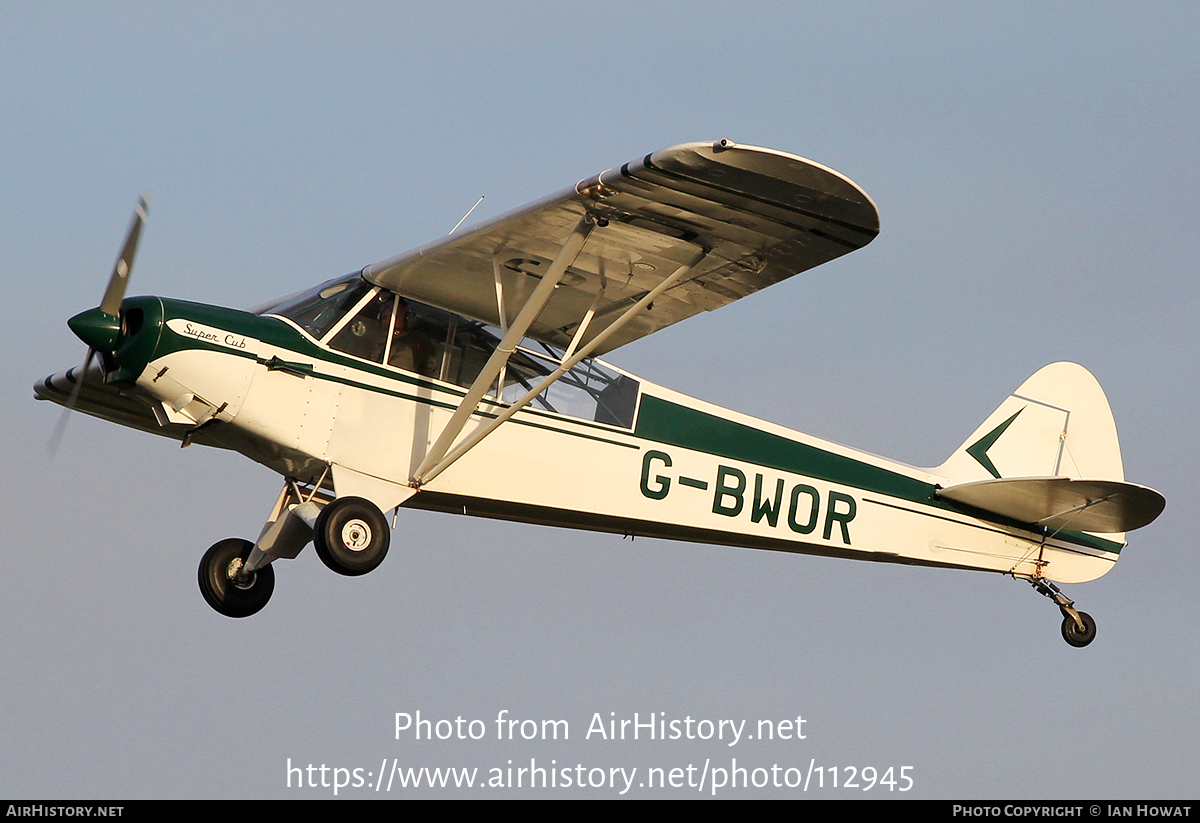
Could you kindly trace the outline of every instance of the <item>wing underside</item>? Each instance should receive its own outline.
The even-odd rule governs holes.
[[[572,188],[448,238],[365,268],[362,275],[369,281],[419,301],[503,327],[516,316],[582,216],[589,213],[598,224],[529,331],[529,336],[560,347],[566,347],[590,310],[595,313],[580,343],[587,344],[630,306],[679,268],[704,255],[687,277],[658,296],[651,307],[613,334],[595,353],[601,354],[703,311],[709,311],[868,244],[879,233],[876,206],[860,188],[838,173],[797,156],[724,142],[674,146],[583,181]]]
[[[189,431],[189,426],[160,423],[149,406],[104,383],[103,369],[94,361],[83,376],[83,385],[78,389],[73,410],[125,426],[176,440],[182,440]],[[78,367],[45,378],[34,386],[36,400],[48,400],[67,407],[77,381],[81,379]],[[209,437],[207,432],[200,432],[193,437],[194,442],[221,448],[229,448],[225,444]]]

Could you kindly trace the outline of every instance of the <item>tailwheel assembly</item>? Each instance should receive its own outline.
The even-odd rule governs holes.
[[[1030,584],[1041,594],[1053,600],[1058,607],[1063,616],[1061,631],[1064,640],[1073,647],[1081,648],[1090,644],[1096,637],[1096,623],[1088,613],[1076,610],[1073,601],[1066,597],[1054,583],[1044,578],[1029,578]]]
[[[1062,635],[1068,644],[1077,647],[1087,646],[1095,638],[1096,630],[1096,624],[1092,617],[1085,612],[1077,612],[1073,615],[1068,613],[1064,609],[1064,618],[1062,624]]]

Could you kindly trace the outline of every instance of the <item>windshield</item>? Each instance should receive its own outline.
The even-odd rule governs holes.
[[[288,318],[303,328],[316,339],[322,338],[342,317],[353,306],[372,288],[356,273],[328,281],[309,290],[293,296],[258,311],[259,314],[272,314]]]

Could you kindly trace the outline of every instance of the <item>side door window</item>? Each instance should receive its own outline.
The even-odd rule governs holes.
[[[330,348],[377,363],[383,362],[394,318],[397,298],[391,291],[379,291],[359,309],[356,315],[347,322],[329,341]]]

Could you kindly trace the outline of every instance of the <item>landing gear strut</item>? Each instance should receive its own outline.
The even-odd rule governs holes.
[[[1096,638],[1096,623],[1090,615],[1074,608],[1074,602],[1067,598],[1055,584],[1044,578],[1030,578],[1029,582],[1037,591],[1055,602],[1063,616],[1061,631],[1064,640],[1073,647],[1086,647]]]
[[[273,562],[278,559],[294,559],[310,541],[314,542],[318,557],[333,571],[349,576],[363,575],[377,568],[386,556],[390,541],[390,531],[386,519],[378,507],[367,499],[351,496],[335,498],[328,487],[322,487],[323,477],[314,483],[303,484],[291,479],[287,481],[257,542],[234,538],[219,541],[206,552],[199,566],[199,585],[206,602],[221,614],[237,618],[250,616],[261,610],[270,599],[274,586]]]

